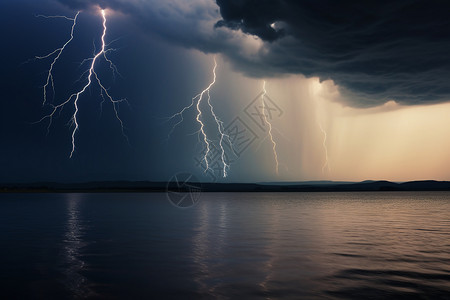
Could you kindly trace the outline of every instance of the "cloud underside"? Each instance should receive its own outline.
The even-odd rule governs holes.
[[[331,79],[339,86],[343,101],[348,105],[361,107],[376,106],[392,100],[405,105],[443,102],[450,100],[450,20],[448,13],[450,6],[446,1],[336,1],[312,0],[308,1],[286,0],[220,0],[164,1],[111,0],[107,1],[75,0],[59,0],[75,9],[81,9],[96,5],[119,10],[138,19],[143,29],[157,34],[168,41],[189,48],[195,48],[205,52],[222,53],[234,63],[235,68],[249,76],[258,77],[281,76],[285,74],[302,74],[308,77],[316,76],[323,80]]]

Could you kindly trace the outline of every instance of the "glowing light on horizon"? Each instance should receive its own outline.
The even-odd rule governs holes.
[[[113,72],[118,69],[107,56],[107,53],[112,49],[106,49],[106,44],[105,40],[107,29],[105,10],[101,9],[103,31],[101,37],[101,48],[93,57],[84,60],[82,64],[86,61],[91,61],[89,69],[82,74],[88,73],[87,82],[79,91],[70,95],[66,100],[61,103],[56,105],[50,104],[52,111],[35,123],[37,123],[49,118],[49,124],[47,130],[49,130],[55,113],[60,109],[63,109],[65,105],[73,101],[74,108],[74,112],[71,118],[71,122],[73,126],[71,137],[72,143],[72,147],[69,158],[72,158],[76,148],[76,141],[75,137],[79,127],[78,118],[79,106],[78,102],[80,97],[92,83],[95,80],[100,88],[100,94],[103,99],[102,104],[106,97],[112,104],[116,118],[120,123],[122,134],[128,142],[128,137],[125,135],[123,122],[119,116],[117,106],[120,103],[126,101],[126,99],[115,100],[110,94],[103,84],[95,70],[96,61],[102,56],[109,64]],[[71,18],[63,16],[42,16],[48,18],[63,18],[73,21],[70,38],[64,45],[45,56],[35,58],[40,59],[45,59],[57,53],[57,55],[50,66],[47,78],[47,82],[44,86],[44,99],[43,104],[46,104],[47,100],[47,96],[46,91],[50,83],[54,92],[53,67],[60,57],[65,48],[73,39],[77,18],[80,13],[78,11],[74,18]]]

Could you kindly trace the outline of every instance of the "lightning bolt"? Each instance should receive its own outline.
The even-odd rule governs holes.
[[[67,46],[73,40],[74,36],[74,30],[77,22],[77,18],[80,12],[78,11],[73,19],[65,16],[50,16],[38,15],[35,17],[54,18],[63,18],[69,20],[73,22],[71,28],[70,37],[61,47],[56,49],[50,53],[44,56],[36,56],[36,59],[45,59],[52,56],[52,55],[56,54],[56,55],[51,64],[47,74],[47,79],[45,84],[43,87],[43,106],[47,100],[47,89],[50,84],[53,90],[53,97],[55,94],[55,90],[53,78],[53,70],[54,66]]]
[[[276,166],[276,174],[279,175],[279,164],[278,157],[276,149],[277,144],[274,140],[272,133],[272,125],[269,121],[265,112],[266,111],[266,107],[264,98],[267,94],[266,87],[265,89],[266,82],[264,79],[263,84],[263,93],[261,97],[262,108],[262,112],[264,120],[264,122],[268,125],[269,129],[268,131],[268,135],[271,141],[273,147],[272,148],[273,153]]]
[[[322,166],[322,174],[324,174],[327,169],[329,173],[331,172],[331,168],[329,162],[328,152],[327,141],[327,133],[323,126],[322,125],[321,119],[319,115],[320,109],[320,103],[319,99],[321,98],[320,92],[321,88],[321,86],[319,82],[317,82],[311,86],[311,92],[314,97],[315,101],[316,113],[316,121],[319,128],[322,133],[323,136],[322,145],[324,152],[325,156],[325,160]]]
[[[320,122],[318,120],[318,125],[323,135],[323,141],[322,143],[325,154],[325,161],[322,167],[322,173],[325,173],[325,171],[327,168],[329,173],[331,170],[329,163],[328,153],[327,146],[327,134],[325,130],[323,128]]]
[[[211,102],[210,90],[216,82],[217,75],[216,77],[217,62],[215,56],[214,57],[213,78],[209,85],[202,91],[191,99],[191,103],[173,115],[168,118],[170,120],[178,116],[180,118],[178,122],[176,122],[170,131],[167,139],[169,139],[176,127],[184,121],[183,115],[185,111],[195,106],[197,112],[195,120],[196,120],[200,127],[198,132],[201,137],[206,149],[202,161],[205,161],[205,173],[210,169],[210,163],[208,159],[211,149],[212,142],[209,138],[205,130],[205,125],[202,120],[203,116],[203,112],[201,106],[206,94],[206,102],[210,109],[211,114],[215,120],[220,137],[219,142],[219,146],[221,150],[221,160],[223,167],[222,172],[223,178],[228,176],[227,170],[231,167],[226,162],[225,155],[224,142],[225,138],[231,144],[230,138],[224,131],[223,122],[218,117]]]
[[[95,70],[96,63],[100,57],[103,57],[114,73],[117,69],[113,63],[107,56],[108,51],[109,53],[113,49],[106,49],[105,39],[107,30],[105,10],[101,10],[103,30],[101,37],[101,48],[93,57],[83,60],[82,64],[87,61],[91,61],[89,69],[82,74],[88,73],[87,78],[87,83],[77,92],[72,94],[63,102],[57,105],[50,104],[52,111],[35,123],[38,123],[48,118],[49,120],[48,131],[51,126],[54,114],[68,103],[73,102],[74,108],[74,112],[71,118],[71,122],[73,126],[71,137],[72,143],[72,149],[69,157],[72,158],[76,147],[76,134],[79,129],[78,117],[79,107],[79,102],[80,97],[93,82],[96,82],[100,88],[100,94],[103,100],[108,99],[112,104],[116,118],[120,123],[122,134],[128,142],[128,138],[124,131],[124,126],[123,122],[119,116],[117,105],[127,99],[115,100],[110,94],[103,84]],[[74,18],[71,18],[63,16],[42,16],[48,18],[63,18],[73,21],[70,38],[64,45],[45,56],[35,58],[40,59],[44,59],[56,54],[57,54],[50,66],[47,78],[47,82],[44,86],[44,104],[46,103],[47,99],[46,91],[50,83],[54,91],[53,72],[53,68],[66,47],[73,39],[77,18],[80,12],[77,12]]]
[[[227,177],[227,170],[230,166],[226,163],[225,156],[225,150],[223,146],[224,137],[225,138],[227,138],[228,142],[231,143],[228,135],[224,133],[223,123],[217,116],[214,111],[213,105],[211,103],[210,91],[208,88],[207,93],[207,102],[210,108],[212,114],[216,123],[220,136],[219,145],[221,149],[221,159],[223,166],[223,178]],[[213,84],[216,80],[216,73],[217,63],[215,57],[214,58],[214,64],[213,73],[214,75]]]

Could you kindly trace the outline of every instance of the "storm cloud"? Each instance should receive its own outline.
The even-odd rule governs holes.
[[[255,35],[268,42],[268,52],[261,58],[266,64],[280,72],[298,73],[332,80],[353,95],[355,104],[363,105],[372,105],[392,99],[398,102],[409,104],[450,100],[450,87],[448,83],[450,66],[450,24],[448,14],[450,6],[446,1],[299,1],[291,0],[275,1],[235,0],[231,1],[217,0],[223,19],[217,24]]]
[[[450,19],[448,15],[450,5],[445,1],[335,1],[328,0],[310,1],[282,0],[232,0],[160,1],[95,1],[85,0],[59,1],[76,9],[98,5],[121,11],[136,18],[146,31],[150,31],[168,41],[184,47],[198,49],[207,53],[220,53],[226,56],[240,72],[252,77],[268,77],[289,74],[302,74],[308,77],[316,76],[323,80],[331,79],[338,85],[344,102],[350,106],[366,107],[379,105],[391,100],[404,104],[424,104],[450,101],[450,55]]]

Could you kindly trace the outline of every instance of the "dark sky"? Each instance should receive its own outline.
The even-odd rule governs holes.
[[[9,28],[2,33],[7,46],[2,48],[1,95],[0,137],[1,141],[0,182],[52,181],[123,180],[164,180],[177,171],[190,167],[192,160],[186,160],[185,166],[177,147],[184,135],[176,136],[168,143],[164,142],[170,128],[164,122],[164,118],[178,110],[209,78],[208,70],[187,59],[183,49],[171,46],[143,32],[127,17],[116,16],[109,21],[108,34],[111,39],[120,38],[112,46],[119,50],[110,54],[122,76],[113,81],[106,63],[99,65],[99,74],[103,76],[111,94],[118,99],[126,97],[131,105],[121,104],[118,108],[125,125],[125,131],[130,140],[130,146],[121,134],[120,127],[109,104],[105,102],[102,113],[100,107],[101,100],[98,87],[94,87],[80,99],[79,130],[77,134],[77,148],[73,158],[69,159],[71,146],[70,135],[72,130],[68,123],[73,112],[73,105],[68,106],[54,120],[47,136],[48,119],[36,124],[32,124],[51,110],[49,106],[42,107],[42,87],[45,82],[47,69],[52,60],[28,60],[38,55],[44,55],[51,52],[67,40],[71,24],[68,20],[36,18],[36,14],[73,16],[77,12],[53,1],[3,1],[0,5],[3,16],[0,20],[2,28]],[[100,47],[98,38],[101,33],[101,17],[86,12],[80,15],[76,29],[74,41],[63,55],[55,68],[56,104],[82,86],[85,82],[74,83],[86,68],[80,68],[79,64],[84,58],[91,57],[94,50],[93,42]],[[197,69],[195,77],[184,70]],[[185,154],[190,158],[194,154]]]
[[[196,149],[185,146],[192,144],[192,136],[178,133],[165,143],[169,127],[163,120],[184,106],[210,79],[210,61],[202,60],[194,51],[219,54],[232,65],[235,71],[254,78],[278,77],[290,74],[300,74],[333,80],[340,88],[342,104],[357,107],[370,107],[380,105],[390,100],[406,105],[446,102],[450,99],[450,41],[449,4],[445,1],[303,1],[286,0],[178,1],[90,0],[64,1],[5,0],[0,3],[2,37],[1,60],[0,137],[1,141],[0,182],[117,180],[167,180],[174,172],[191,169]],[[42,107],[42,89],[51,60],[32,60],[34,56],[48,54],[67,40],[71,24],[68,20],[35,17],[39,14],[74,16],[77,10],[81,10],[73,41],[55,68],[56,104],[84,85],[82,81],[76,82],[86,68],[78,65],[100,47],[101,21],[97,6],[109,9],[107,41],[117,39],[111,46],[118,50],[110,53],[122,76],[114,80],[105,61],[99,64],[98,70],[114,98],[128,98],[130,105],[120,104],[120,113],[130,145],[123,137],[110,105],[105,103],[101,112],[98,87],[92,87],[80,100],[80,129],[77,133],[77,148],[73,158],[69,160],[71,128],[69,122],[74,107],[68,106],[55,118],[47,136],[47,120],[37,124],[32,124],[51,110],[49,106]],[[235,182],[253,180],[244,174],[233,177]],[[260,46],[257,50],[251,50],[256,37]],[[189,132],[196,132],[195,124],[187,124]]]
[[[450,56],[446,54],[450,51],[450,21],[447,14],[450,7],[449,1],[341,1],[251,0],[235,1],[217,0],[223,18],[216,26],[224,26],[255,35],[268,42],[268,51],[260,57],[264,71],[264,67],[280,73],[290,72],[304,74],[308,76],[318,76],[322,79],[333,79],[349,97],[348,104],[355,106],[373,106],[394,98],[398,103],[417,104],[445,101],[450,100],[450,87],[447,83],[450,73]],[[269,26],[274,23],[275,29]]]

